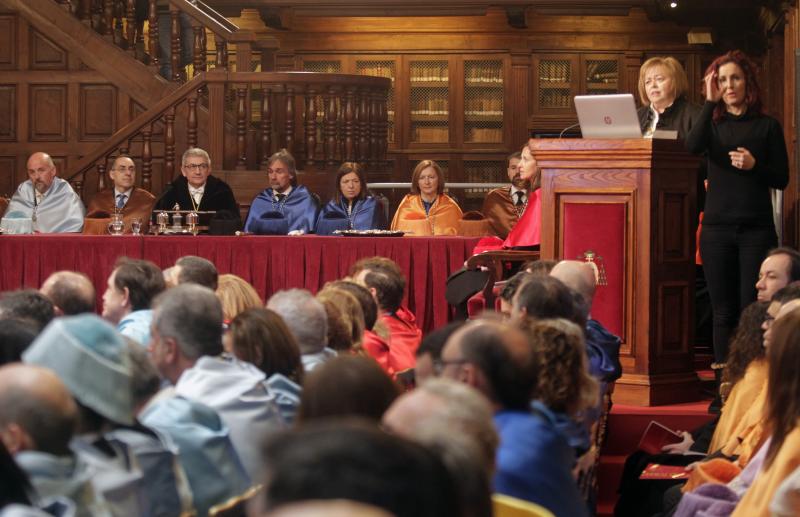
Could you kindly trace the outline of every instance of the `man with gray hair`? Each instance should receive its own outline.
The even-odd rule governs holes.
[[[276,312],[284,321],[298,343],[304,368],[307,373],[336,355],[335,351],[327,347],[327,316],[324,306],[309,291],[302,289],[291,289],[277,292],[268,300],[267,308]]]
[[[286,426],[278,407],[276,394],[267,386],[265,373],[250,364],[223,353],[222,338],[223,317],[221,305],[213,290],[194,284],[182,284],[164,292],[154,300],[154,311],[149,350],[154,363],[162,377],[174,385],[174,394],[205,404],[217,411],[230,430],[230,437],[249,476],[254,480],[262,479],[262,468],[259,452],[262,440],[270,432]]]
[[[39,292],[53,303],[55,316],[75,315],[94,312],[96,300],[96,291],[91,281],[85,274],[72,271],[59,271],[50,275],[41,286]]]
[[[57,169],[51,157],[44,152],[35,152],[27,161],[27,173],[29,179],[20,184],[10,201],[0,225],[8,233],[57,233],[80,232],[83,228],[85,208],[80,198],[67,181],[57,177]]]
[[[154,210],[172,210],[213,211],[217,213],[214,219],[234,219],[241,227],[239,207],[235,199],[233,192],[227,183],[212,175],[211,161],[207,152],[200,148],[190,148],[183,153],[181,165],[181,175],[166,187],[165,191],[155,205]],[[200,225],[208,225],[212,218],[202,213],[200,219]]]

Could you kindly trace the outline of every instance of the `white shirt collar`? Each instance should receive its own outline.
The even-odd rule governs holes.
[[[291,192],[293,189],[293,188],[290,184],[285,190],[280,192],[276,190],[273,189],[274,194],[282,194],[288,197],[288,196]]]
[[[117,196],[121,194],[127,196],[126,199],[130,199],[133,188],[133,187],[125,191],[120,191],[116,189],[116,186],[114,189],[114,199],[116,200]]]
[[[188,185],[189,192],[193,195],[196,194],[204,194],[205,186],[205,184],[200,187],[196,188],[190,185]]]

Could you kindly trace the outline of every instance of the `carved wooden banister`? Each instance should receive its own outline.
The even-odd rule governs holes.
[[[265,168],[268,157],[280,147],[287,147],[295,156],[299,169],[309,173],[333,171],[343,161],[360,161],[371,169],[382,166],[386,155],[387,135],[386,105],[391,84],[389,79],[369,76],[299,72],[231,72],[215,68],[208,71],[202,71],[120,129],[109,139],[69,168],[65,177],[75,184],[95,185],[98,190],[105,185],[105,173],[111,166],[110,161],[120,154],[129,154],[138,162],[143,186],[156,192],[179,172],[181,154],[187,147],[198,146],[210,151],[214,170],[249,171]],[[203,126],[198,125],[199,110],[203,110]],[[337,113],[336,105],[345,107],[343,116]]]

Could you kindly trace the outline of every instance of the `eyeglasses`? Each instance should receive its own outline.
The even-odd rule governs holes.
[[[183,167],[191,171],[196,171],[198,170],[205,171],[209,169],[209,164],[207,163],[202,163],[198,164],[184,164]]]
[[[443,359],[434,359],[433,362],[433,368],[436,375],[440,375],[443,371],[448,365],[461,365],[469,363],[471,361],[464,359],[445,360]]]

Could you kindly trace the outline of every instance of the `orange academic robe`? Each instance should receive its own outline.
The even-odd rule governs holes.
[[[439,195],[427,215],[424,208],[420,195],[416,194],[408,194],[402,200],[394,216],[391,226],[391,230],[408,232],[411,236],[457,235],[459,222],[462,217],[462,211],[453,199],[444,194]]]
[[[768,368],[766,359],[756,359],[748,366],[743,377],[735,385],[721,410],[721,415],[709,446],[708,452],[713,453],[726,445],[734,437],[740,436],[745,430],[744,426],[748,425],[747,415],[758,401],[759,395],[766,387]],[[762,408],[762,404],[758,404],[758,408]]]
[[[771,515],[769,507],[775,493],[783,481],[800,466],[800,427],[796,427],[786,437],[777,455],[770,466],[759,472],[754,481],[736,507],[731,517],[767,517]]]
[[[510,187],[492,189],[486,196],[481,212],[486,218],[492,230],[492,233],[501,239],[506,239],[509,233],[520,220],[520,216],[515,206],[510,194]]]
[[[97,193],[88,205],[83,234],[106,234],[108,230],[108,224],[115,208],[114,189],[110,188]],[[132,218],[139,218],[142,223],[142,234],[148,231],[151,214],[156,198],[148,191],[134,186],[130,197],[122,210],[124,226],[124,233],[131,233],[130,225]]]

